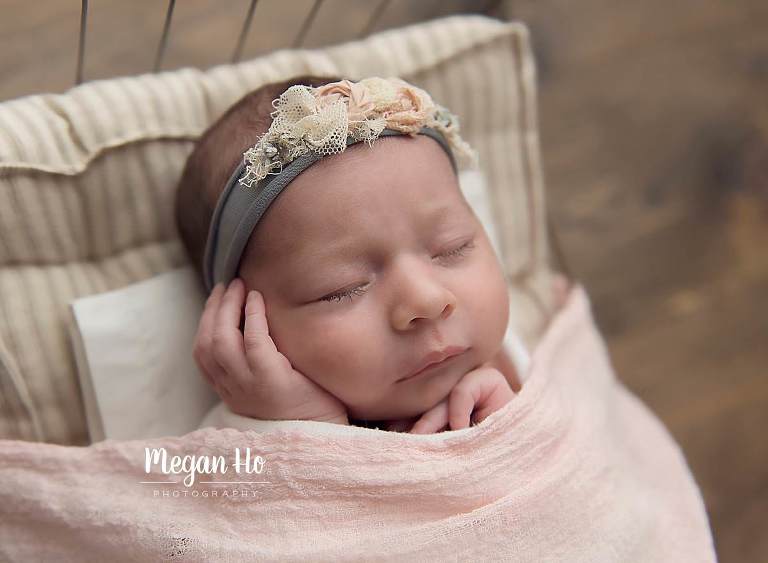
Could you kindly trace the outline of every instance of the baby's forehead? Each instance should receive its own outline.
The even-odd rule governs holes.
[[[415,244],[447,243],[474,231],[477,221],[472,210],[451,200],[439,206],[426,206],[415,215],[411,209],[409,213],[403,213],[403,218],[394,225],[384,221],[370,220],[370,214],[360,214],[353,209],[341,220],[331,224],[316,223],[301,229],[273,226],[278,232],[266,233],[262,240],[269,241],[262,260],[263,267],[298,273],[357,259],[363,259],[402,246],[411,247]]]
[[[323,159],[295,178],[269,208],[251,236],[262,249],[265,261],[278,262],[292,256],[310,253],[317,247],[353,247],[359,242],[377,236],[387,236],[396,241],[417,229],[435,225],[440,221],[465,221],[471,218],[472,211],[462,194],[457,177],[446,154],[435,141],[424,136],[380,139],[374,148],[362,143],[349,147],[347,152]]]

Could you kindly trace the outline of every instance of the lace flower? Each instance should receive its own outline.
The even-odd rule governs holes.
[[[269,129],[244,155],[246,171],[240,183],[249,187],[270,174],[277,174],[291,161],[311,151],[324,156],[344,152],[348,135],[358,141],[366,141],[370,146],[386,127],[415,136],[423,126],[433,127],[444,135],[460,164],[477,165],[477,154],[460,138],[458,118],[442,106],[435,104],[427,92],[398,78],[369,77],[357,82],[342,80],[315,88],[299,85],[290,87],[271,103],[276,110],[271,114],[273,121]]]

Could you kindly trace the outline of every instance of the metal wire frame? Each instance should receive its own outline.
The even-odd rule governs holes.
[[[81,0],[81,12],[75,81],[76,86],[84,81],[84,64],[89,0]],[[168,43],[175,4],[175,0],[169,0],[162,32],[154,60],[153,71],[158,72],[162,66]],[[251,0],[232,55],[230,59],[232,63],[238,62],[241,58],[251,27],[258,0]],[[315,0],[310,10],[304,19],[292,45],[293,48],[301,48],[325,0]],[[369,19],[357,35],[358,39],[364,38],[374,30],[391,4],[391,0],[380,0],[374,5]],[[504,0],[489,0],[481,11],[489,15],[494,15]],[[442,2],[436,2],[435,6],[440,6]]]
[[[165,52],[170,28],[173,12],[175,5],[175,0],[169,0],[168,8],[166,14],[162,35],[157,51],[153,68],[154,73],[160,70]]]
[[[88,0],[81,0],[81,12],[75,81],[76,86],[83,82],[83,74],[86,43],[88,11]],[[169,0],[161,37],[158,45],[152,71],[157,72],[161,69],[168,42],[175,4],[175,0]],[[258,0],[251,0],[230,61],[235,64],[242,58],[243,49],[249,34]],[[299,31],[293,42],[294,49],[302,46],[311,27],[315,20],[324,0],[316,0],[305,18]],[[362,37],[370,33],[375,27],[391,0],[381,0],[374,9],[371,16],[359,36]]]
[[[84,54],[85,50],[86,28],[88,8],[88,0],[82,0],[81,7],[81,14],[79,35],[77,63],[75,79],[75,85],[82,83]]]
[[[232,64],[240,60],[245,42],[249,33],[255,10],[258,0],[251,0],[250,4],[243,26],[239,35],[235,50],[231,59]]]

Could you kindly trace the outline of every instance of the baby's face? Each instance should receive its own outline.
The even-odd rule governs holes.
[[[381,420],[419,415],[445,398],[464,374],[495,356],[501,348],[509,314],[508,294],[502,270],[484,229],[464,199],[447,156],[434,140],[421,135],[414,137],[390,137],[378,139],[372,148],[364,143],[355,144],[340,155],[325,158],[300,174],[270,207],[249,240],[238,272],[248,289],[258,289],[263,294],[270,333],[276,345],[294,367],[342,401],[353,419]],[[402,379],[415,371],[427,353],[451,346],[468,347],[466,352],[444,365],[411,379]]]

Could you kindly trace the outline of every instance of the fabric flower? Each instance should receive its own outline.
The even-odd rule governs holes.
[[[347,136],[372,144],[386,127],[414,136],[425,126],[432,127],[443,133],[458,159],[476,165],[476,156],[470,147],[459,137],[458,119],[445,108],[436,104],[427,92],[399,78],[369,77],[356,82],[345,79],[315,88],[298,84],[289,88],[273,101],[272,123],[269,129],[254,146],[244,153],[246,172],[240,183],[249,187],[270,174],[280,173],[285,165],[309,151],[325,156],[342,152],[346,149]]]
[[[401,131],[414,134],[418,132],[425,123],[430,107],[427,102],[412,91],[404,90],[401,102],[400,110],[388,113],[386,115],[388,126]]]
[[[372,99],[378,108],[384,109],[397,103],[398,99],[397,87],[393,84],[392,79],[386,79],[378,77],[368,77],[359,82],[366,87]]]
[[[342,97],[347,98],[348,112],[348,121],[353,122],[362,121],[368,118],[376,105],[365,85],[360,83],[354,83],[348,80],[344,80],[319,87],[314,91],[316,96],[327,104],[332,100],[335,101]]]

